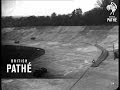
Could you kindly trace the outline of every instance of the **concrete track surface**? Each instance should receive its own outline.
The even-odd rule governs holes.
[[[42,79],[37,79],[39,78],[33,79],[2,79],[2,90],[69,90],[72,86],[72,90],[117,90],[115,89],[119,86],[118,63],[118,59],[114,60],[113,54],[112,49],[113,51],[113,43],[118,50],[118,36],[119,29],[118,31],[119,26],[55,26],[57,27],[53,27],[25,28],[6,28],[2,30],[2,44],[14,45],[15,44],[16,46],[15,40],[19,40],[20,41],[19,45],[24,46],[30,46],[40,48],[42,48],[46,50],[46,54],[45,55],[41,57],[36,59],[33,64],[36,68],[41,66],[42,65],[47,68],[51,70],[56,76],[60,74],[68,76],[72,76],[68,78],[64,78]],[[90,45],[82,43],[81,42],[91,43],[96,45]],[[31,40],[32,36],[33,37],[37,38],[35,40]],[[94,65],[92,62],[93,58],[95,61]],[[94,43],[97,41],[97,44]]]
[[[76,82],[71,86],[69,90],[73,90],[73,86],[74,88],[75,86],[84,76],[88,71],[90,68],[93,69],[91,67],[96,67],[98,67],[102,62],[103,61],[108,57],[109,53],[108,51],[99,45],[97,44],[94,45],[102,51],[102,52],[100,56],[99,55],[98,59],[91,65],[92,66],[87,68],[89,69],[86,69],[86,70]]]
[[[91,67],[98,67],[102,62],[103,61],[108,57],[109,53],[108,51],[99,45],[97,44],[95,44],[96,47],[100,49],[101,49],[102,53],[101,54],[98,58],[96,62],[95,60],[95,63],[92,64]]]

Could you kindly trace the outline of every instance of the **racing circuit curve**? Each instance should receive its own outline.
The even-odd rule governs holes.
[[[94,61],[96,62],[92,64],[91,67],[98,67],[102,62],[103,61],[108,57],[109,53],[108,51],[99,45],[97,44],[94,45],[102,51],[102,52],[100,56],[98,57],[97,61]]]
[[[95,46],[103,52],[101,54],[96,61],[89,67],[87,69],[81,76],[69,89],[69,90],[73,90],[72,89],[84,76],[90,68],[91,67],[98,67],[102,62],[103,61],[108,57],[109,53],[108,51],[99,45],[97,44],[93,45]]]

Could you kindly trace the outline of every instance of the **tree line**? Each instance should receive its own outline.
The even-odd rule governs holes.
[[[83,11],[79,8],[74,10],[69,14],[57,15],[55,12],[50,15],[52,16],[33,16],[25,17],[15,18],[11,16],[7,17],[2,17],[2,27],[19,27],[23,26],[21,27],[28,26],[72,26],[89,25],[112,25],[110,24],[114,25],[118,25],[119,15],[119,7],[118,0],[114,0],[114,1],[117,5],[118,6],[116,11],[115,13],[115,17],[117,17],[117,22],[112,22],[110,23],[106,21],[108,20],[106,20],[109,16],[111,11],[108,11],[106,8],[106,6],[110,4],[111,0],[98,0],[97,3],[98,6],[84,13],[81,12]]]

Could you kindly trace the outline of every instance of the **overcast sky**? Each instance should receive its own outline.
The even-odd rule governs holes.
[[[2,16],[27,16],[36,15],[34,16],[50,15],[54,12],[56,12],[56,14],[66,14],[71,13],[74,9],[81,8],[83,12],[87,11],[95,7],[96,1],[98,0],[2,0]]]

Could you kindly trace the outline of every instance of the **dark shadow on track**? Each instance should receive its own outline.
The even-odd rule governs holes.
[[[25,46],[13,45],[2,45],[1,48],[2,49],[1,52],[1,58],[2,56],[1,60],[2,58],[1,62],[2,60],[1,69],[1,73],[2,71],[1,76],[3,78],[28,78],[32,76],[32,75],[28,73],[29,74],[25,73],[26,74],[22,73],[16,73],[18,74],[14,73],[11,74],[7,73],[7,64],[14,64],[16,63],[11,63],[11,59],[21,59],[19,60],[27,59],[27,63],[28,63],[36,58],[41,56],[45,54],[45,50],[40,48],[30,47]],[[22,64],[24,63],[19,62]]]

